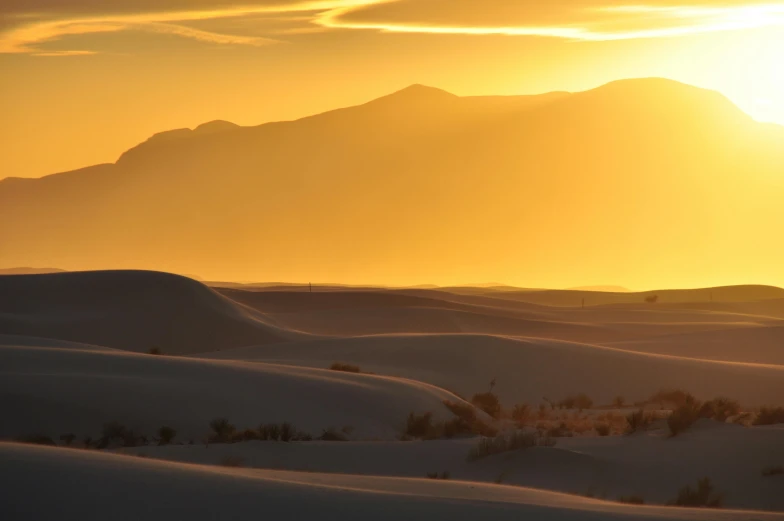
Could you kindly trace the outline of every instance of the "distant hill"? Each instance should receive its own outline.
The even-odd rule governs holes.
[[[70,269],[137,267],[201,275],[208,280],[338,280],[345,282],[415,280],[438,282],[459,276],[479,280],[530,280],[538,285],[559,287],[583,280],[645,280],[647,285],[707,285],[716,280],[737,280],[739,273],[753,273],[756,280],[784,283],[780,269],[784,245],[771,234],[774,224],[784,222],[784,128],[754,121],[720,94],[660,78],[618,81],[590,91],[514,97],[459,97],[438,89],[416,85],[372,102],[292,121],[243,128],[224,121],[160,134],[124,153],[115,164],[100,165],[37,179],[0,180],[0,222],[14,224],[0,227],[0,265],[51,264]]]
[[[0,275],[22,275],[37,274],[58,273],[65,272],[65,270],[54,268],[42,268],[20,267],[10,268],[0,269]]]

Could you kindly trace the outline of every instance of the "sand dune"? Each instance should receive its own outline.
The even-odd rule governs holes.
[[[448,471],[452,479],[469,481],[494,482],[500,479],[504,484],[540,488],[582,495],[590,493],[612,499],[624,496],[638,496],[650,503],[664,504],[675,496],[680,487],[708,476],[726,496],[726,506],[751,509],[784,510],[784,496],[780,495],[779,481],[760,475],[763,468],[784,460],[784,446],[780,442],[784,427],[747,428],[703,420],[690,431],[676,439],[668,438],[666,429],[625,437],[586,437],[560,438],[554,448],[539,447],[468,462],[465,457],[476,441],[471,439],[418,442],[358,442],[338,443],[320,442],[287,444],[257,441],[213,446],[208,450],[198,446],[139,447],[120,450],[124,453],[182,462],[217,465],[226,458],[234,458],[246,467],[267,468],[296,471],[407,477],[424,477],[427,473]]]
[[[0,346],[0,407],[4,412],[4,420],[0,426],[0,438],[41,433],[54,437],[70,432],[80,437],[90,435],[97,438],[105,421],[118,421],[142,434],[153,435],[162,424],[172,426],[186,439],[203,440],[209,431],[208,422],[217,417],[226,417],[240,429],[266,423],[293,422],[299,429],[317,436],[326,428],[353,427],[352,437],[393,439],[402,431],[408,412],[432,411],[442,418],[452,417],[441,403],[446,399],[457,400],[455,396],[426,384],[397,379],[265,364],[223,362],[107,351],[28,347]]]
[[[645,398],[661,388],[684,388],[705,399],[727,394],[750,406],[777,403],[784,394],[784,366],[744,365],[648,354],[584,344],[542,339],[463,334],[459,335],[388,335],[335,339],[233,349],[203,356],[218,359],[252,360],[326,368],[333,361],[352,362],[368,371],[417,379],[467,395],[486,390],[491,379],[497,379],[496,393],[508,404],[523,401],[538,403],[543,397],[562,398],[569,393],[586,392],[598,402],[609,403],[618,393],[633,401]]]
[[[228,300],[200,283],[181,276],[154,272],[132,271],[100,271],[0,277],[0,333],[53,338],[142,352],[158,347],[168,354],[192,353],[236,346],[271,343],[301,337],[295,333],[278,328],[267,322],[262,314]]]
[[[782,514],[731,511],[704,511],[617,504],[538,490],[465,482],[438,482],[423,479],[377,478],[207,467],[155,461],[82,451],[0,444],[0,473],[4,487],[0,487],[0,511],[8,521],[27,519],[95,519],[111,515],[112,519],[170,519],[173,511],[180,518],[199,520],[223,518],[257,520],[261,514],[284,519],[366,520],[433,519],[474,520],[478,519],[513,520],[524,518],[579,521],[615,519],[626,520],[661,519],[719,520],[782,519]]]

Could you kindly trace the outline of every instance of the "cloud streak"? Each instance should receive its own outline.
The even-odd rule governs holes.
[[[632,0],[576,0],[548,3],[537,0],[485,0],[480,4],[475,0],[259,0],[240,7],[224,0],[169,1],[170,10],[164,10],[165,1],[127,0],[113,4],[112,12],[99,13],[102,2],[84,0],[65,6],[52,0],[37,0],[37,5],[19,0],[12,1],[0,11],[6,30],[0,30],[0,53],[25,53],[46,56],[69,56],[91,54],[97,51],[62,48],[67,36],[135,31],[172,35],[218,45],[263,46],[279,42],[275,35],[296,35],[329,30],[360,30],[393,33],[412,33],[454,35],[476,35],[537,36],[583,41],[607,41],[646,38],[674,37],[700,33],[737,30],[784,25],[784,1],[755,4],[740,0],[719,1],[701,0],[652,0],[639,4]],[[297,15],[297,25],[261,36],[240,35],[187,26],[188,22],[205,22],[229,18],[257,20],[259,16],[279,16],[283,14]],[[187,5],[200,7],[187,9]]]

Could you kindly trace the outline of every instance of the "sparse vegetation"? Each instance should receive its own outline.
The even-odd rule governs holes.
[[[651,304],[657,303],[659,299],[659,296],[657,295],[650,295],[645,297],[645,302]]]
[[[232,437],[236,430],[235,426],[231,424],[227,418],[216,418],[211,421],[209,425],[214,434],[211,436],[209,441],[215,443],[227,443],[231,441]]]
[[[538,446],[555,446],[555,439],[548,436],[544,436],[537,432],[519,430],[500,434],[494,437],[482,437],[476,445],[469,452],[467,459],[471,461],[505,452],[523,449]]]
[[[585,409],[590,409],[593,405],[593,400],[584,393],[580,393],[580,394],[569,396],[557,403],[558,407],[562,409],[577,409],[581,411]]]
[[[427,478],[432,479],[442,480],[446,480],[450,479],[450,474],[448,471],[444,471],[439,474],[438,472],[431,473],[427,473],[426,476]]]
[[[704,477],[698,481],[696,489],[690,486],[686,486],[680,489],[676,498],[668,503],[672,506],[693,507],[720,508],[724,500],[724,494],[717,493],[709,477]]]
[[[768,477],[778,475],[784,475],[784,466],[778,465],[780,466],[773,466],[765,467],[762,471],[762,476]]]
[[[152,347],[148,350],[148,354],[153,355],[161,355],[164,353],[163,352],[159,347],[155,346],[153,347]]]
[[[639,496],[635,495],[631,495],[629,496],[622,496],[618,498],[618,502],[627,504],[631,504],[642,505],[646,503],[643,498]]]
[[[472,404],[489,415],[494,418],[499,418],[501,413],[501,405],[497,395],[496,395],[491,391],[484,393],[478,393],[473,396],[471,402]]]
[[[631,434],[645,430],[650,426],[654,419],[654,416],[650,413],[641,408],[637,411],[633,412],[626,416],[627,423],[626,434]]]
[[[361,371],[360,367],[355,365],[344,363],[339,362],[335,362],[329,366],[330,370],[346,372],[355,373],[360,373]]]
[[[346,441],[348,440],[345,434],[336,430],[336,429],[330,427],[330,428],[323,430],[322,434],[316,439],[323,441]]]
[[[613,400],[612,404],[616,409],[620,409],[624,407],[626,401],[624,397],[620,395],[617,395]]]
[[[176,435],[176,430],[167,426],[163,426],[158,429],[158,436],[159,440],[158,445],[167,445],[171,443]]]
[[[600,436],[607,436],[611,433],[611,429],[609,425],[604,423],[600,423],[595,425],[595,429],[599,435]]]
[[[529,421],[531,414],[531,409],[529,404],[525,403],[520,403],[515,405],[511,413],[512,418],[519,426],[523,426]]]
[[[757,416],[753,422],[753,425],[757,426],[779,424],[784,423],[784,407],[762,407]]]
[[[675,409],[670,415],[667,420],[667,423],[672,437],[677,436],[690,428],[699,418],[699,410],[696,403],[693,405],[682,405]]]
[[[740,406],[738,402],[725,397],[718,397],[701,405],[699,412],[699,416],[705,418],[713,419],[722,422],[726,422],[729,418],[740,414]]]

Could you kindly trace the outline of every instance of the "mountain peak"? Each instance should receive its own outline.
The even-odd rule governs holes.
[[[449,101],[459,99],[459,97],[444,90],[419,84],[413,84],[401,90],[374,100],[367,104],[408,103],[429,103],[427,104]]]

